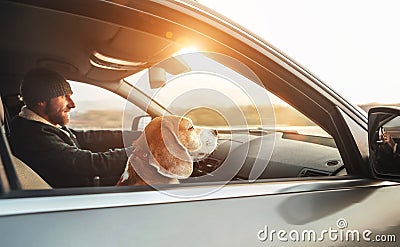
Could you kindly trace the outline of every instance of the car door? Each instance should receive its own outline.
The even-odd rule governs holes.
[[[19,184],[14,168],[4,129],[1,141],[1,158],[0,233],[2,246],[106,246],[141,246],[177,245],[182,246],[261,246],[266,245],[279,246],[283,244],[339,246],[394,245],[399,229],[397,192],[400,187],[395,183],[369,179],[366,117],[353,106],[302,68],[248,32],[224,20],[219,15],[212,15],[199,6],[185,3],[140,1],[127,2],[125,6],[120,4],[103,2],[99,5],[94,1],[78,8],[65,2],[60,4],[43,1],[32,8],[51,12],[56,16],[59,11],[104,23],[127,25],[134,29],[160,36],[159,27],[168,24],[161,34],[169,36],[181,32],[188,36],[193,35],[199,43],[207,43],[204,49],[223,54],[245,65],[252,75],[230,68],[248,79],[256,76],[267,91],[284,102],[295,111],[329,134],[334,143],[341,162],[340,168],[325,174],[316,174],[314,169],[288,177],[245,177],[235,174],[235,179],[184,183],[179,185],[75,188],[22,190]],[[124,97],[140,109],[153,116],[172,111],[155,97],[151,98],[135,83],[129,83],[126,78],[120,83],[111,85],[107,82],[89,81],[75,75],[75,80],[100,86]],[[139,11],[138,17],[147,18],[149,26],[141,26],[136,23],[127,24],[120,15]],[[105,17],[89,7],[95,6],[117,14]],[[246,129],[247,137],[256,139],[262,135],[262,131]],[[289,151],[278,158],[302,156],[301,149],[297,153]],[[309,152],[307,141],[296,139],[290,141],[301,142],[300,147]],[[22,1],[14,7],[36,4],[29,1]],[[236,139],[230,138],[227,143],[240,143]],[[286,132],[287,136],[294,138],[298,134]],[[281,138],[282,131],[273,136]],[[227,60],[215,59],[223,64]],[[128,96],[134,91],[134,99]],[[128,119],[129,127],[133,119]]]
[[[386,246],[395,241],[398,231],[397,208],[390,206],[397,201],[396,190],[393,184],[357,179],[332,179],[323,180],[287,181],[226,185],[210,195],[210,190],[218,189],[212,186],[199,186],[163,191],[127,191],[121,190],[109,192],[102,190],[86,190],[57,192],[51,191],[39,191],[28,193],[14,193],[13,197],[3,197],[1,201],[1,218],[2,246],[51,246],[144,245],[149,246],[172,245],[214,246],[225,245],[240,246],[244,245],[259,246],[266,244],[279,246],[285,243],[336,245],[346,244],[363,246],[380,241]],[[172,195],[176,193],[182,196]],[[392,198],[389,203],[388,197]]]

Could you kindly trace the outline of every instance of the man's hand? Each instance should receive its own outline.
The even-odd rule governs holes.
[[[392,150],[393,150],[396,144],[390,134],[386,132],[383,132],[381,136],[381,138],[386,145],[387,143]]]

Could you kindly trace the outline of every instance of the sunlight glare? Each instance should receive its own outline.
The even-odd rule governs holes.
[[[175,55],[181,55],[191,53],[195,53],[200,51],[195,47],[193,46],[189,46],[191,47],[186,47],[178,51]]]

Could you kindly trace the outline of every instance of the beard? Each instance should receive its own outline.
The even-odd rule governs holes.
[[[69,118],[69,113],[66,111],[69,111],[68,106],[62,107],[56,106],[52,104],[48,101],[46,105],[45,112],[48,116],[49,121],[54,124],[58,124],[62,126],[64,126],[68,124],[70,119]]]

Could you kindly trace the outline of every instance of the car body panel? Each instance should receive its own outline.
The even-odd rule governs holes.
[[[371,180],[335,180],[336,188],[332,188],[333,183],[321,182],[277,183],[238,185],[243,191],[228,186],[209,197],[194,199],[182,199],[166,196],[159,192],[139,192],[101,195],[90,195],[18,199],[2,200],[0,206],[5,209],[0,218],[0,228],[5,236],[12,236],[18,231],[21,235],[17,238],[2,238],[2,246],[23,246],[32,243],[41,246],[55,246],[140,245],[150,246],[171,245],[186,246],[189,242],[191,246],[215,246],[240,246],[244,245],[259,246],[266,244],[270,246],[279,246],[283,243],[279,239],[262,241],[258,237],[259,231],[268,226],[270,230],[301,231],[309,229],[319,233],[330,228],[337,229],[337,220],[344,219],[348,222],[348,228],[361,231],[367,229],[375,234],[384,233],[396,234],[390,226],[399,226],[399,208],[389,206],[400,202],[395,193],[399,186],[388,182],[377,183]],[[352,243],[352,241],[332,241],[326,235],[325,245],[334,246]],[[305,246],[322,243],[318,241],[306,241],[297,243]],[[389,202],[381,204],[388,197],[393,199]],[[368,211],[368,218],[364,215]]]

